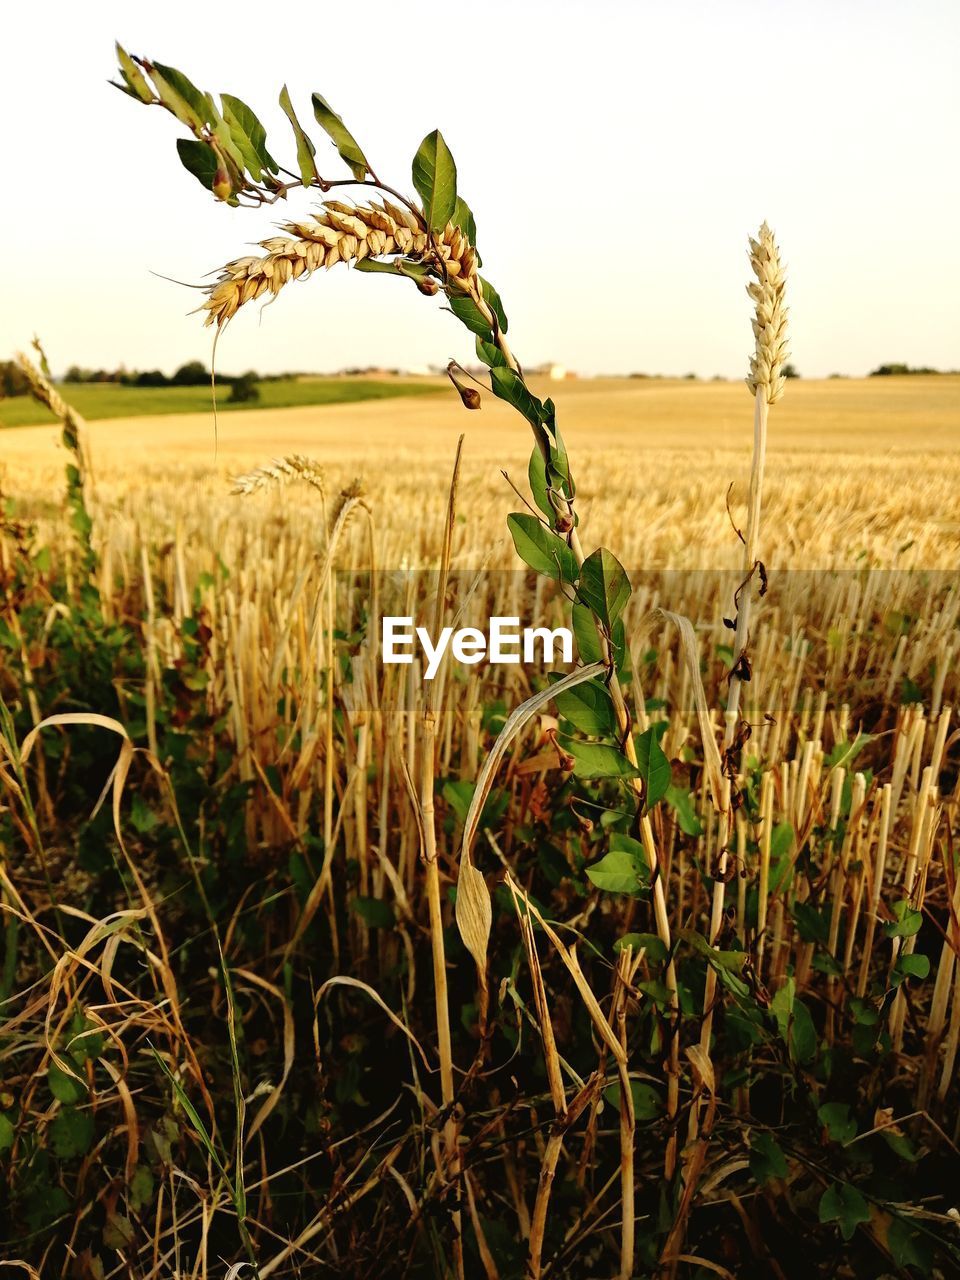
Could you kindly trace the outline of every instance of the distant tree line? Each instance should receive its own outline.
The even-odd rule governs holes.
[[[182,365],[170,376],[159,370],[129,370],[122,366],[116,369],[87,369],[73,364],[65,373],[62,382],[72,384],[111,384],[137,388],[209,387],[211,378],[210,370],[200,361],[191,361]],[[231,388],[231,400],[252,400],[258,398],[257,384],[262,382],[291,380],[301,375],[291,372],[263,375],[250,370],[238,375],[217,373],[217,383]],[[14,361],[0,361],[0,398],[14,397],[29,394],[29,385],[25,376]]]
[[[210,370],[200,361],[194,360],[183,364],[170,377],[158,369],[139,371],[121,367],[113,371],[102,369],[92,370],[73,365],[67,370],[63,380],[67,383],[114,383],[125,386],[146,387],[186,387],[209,386],[211,378]],[[289,380],[300,375],[293,373],[261,375],[252,370],[240,375],[216,373],[217,382],[229,386],[241,379],[248,383]]]
[[[929,367],[912,367],[905,363],[888,363],[879,366],[869,374],[870,377],[916,375],[938,375],[943,371]]]

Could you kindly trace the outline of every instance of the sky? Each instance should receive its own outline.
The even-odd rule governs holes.
[[[960,368],[960,168],[955,161],[960,107],[960,7],[955,0],[804,0],[672,0],[488,0],[481,6],[368,0],[361,6],[103,2],[12,5],[4,18],[5,56],[0,88],[5,160],[0,358],[40,334],[56,371],[68,365],[173,369],[185,360],[210,360],[211,334],[190,311],[199,295],[159,277],[195,282],[273,231],[278,209],[238,210],[217,204],[179,164],[174,140],[184,132],[167,112],[146,109],[112,88],[114,38],[134,53],[177,66],[205,90],[235,93],[261,115],[274,156],[295,169],[295,150],[276,96],[286,82],[304,125],[312,122],[310,91],[319,90],[344,118],[384,181],[410,191],[410,161],[424,135],[439,126],[457,161],[460,192],[474,209],[485,272],[504,297],[514,351],[527,366],[551,359],[578,371],[742,376],[751,346],[746,239],[767,218],[777,235],[787,267],[794,362],[803,376],[862,375],[883,361]],[[223,371],[331,370],[350,365],[419,366],[472,359],[471,339],[450,315],[404,282],[339,269],[289,286],[273,307],[247,307],[224,333],[216,360]],[[339,174],[336,152],[313,130],[326,175]],[[300,216],[315,201],[303,192],[291,194],[289,212]]]

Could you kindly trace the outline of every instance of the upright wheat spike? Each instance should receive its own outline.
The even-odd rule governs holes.
[[[776,242],[769,226],[764,221],[756,239],[750,239],[750,262],[758,281],[747,284],[747,292],[757,306],[752,324],[756,343],[755,352],[750,361],[750,374],[746,381],[752,393],[759,398],[761,391],[767,405],[775,404],[783,395],[785,380],[782,371],[789,354],[786,346],[787,334],[787,309],[784,305],[785,279]]]
[[[417,261],[432,259],[440,269],[447,283],[466,293],[479,293],[476,254],[463,233],[450,222],[433,241],[428,234],[423,216],[384,200],[381,204],[353,205],[328,200],[312,218],[280,224],[283,234],[260,242],[267,255],[242,257],[228,264],[208,291],[208,298],[201,309],[207,312],[206,323],[222,328],[244,304],[268,294],[275,296],[288,281],[305,278],[322,267],[394,255]],[[418,283],[428,292],[436,292],[436,282],[427,280]]]
[[[785,278],[773,233],[764,221],[756,239],[749,240],[749,257],[756,280],[746,287],[756,306],[752,325],[756,348],[750,360],[750,374],[746,381],[755,398],[754,443],[750,484],[747,529],[743,542],[743,582],[738,590],[733,665],[729,678],[724,731],[724,758],[728,760],[735,743],[740,716],[740,699],[743,677],[749,678],[749,668],[744,666],[748,651],[752,584],[759,563],[758,544],[766,447],[768,407],[781,397],[786,383],[782,372],[787,356],[787,310],[784,304]],[[732,817],[731,780],[724,774],[716,847],[717,852],[708,941],[715,946],[722,926]],[[683,1219],[689,1211],[698,1163],[702,1161],[709,1128],[700,1126],[700,1102],[694,1099],[689,1116],[688,1133],[689,1164],[687,1186],[682,1207],[670,1236],[682,1239]],[[699,1052],[703,1061],[709,1066],[713,1015],[717,978],[713,966],[707,966]],[[700,1140],[696,1148],[692,1145],[699,1135]]]

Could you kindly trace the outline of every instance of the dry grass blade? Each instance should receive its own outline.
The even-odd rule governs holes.
[[[492,918],[490,899],[483,876],[473,864],[471,854],[477,827],[500,763],[510,744],[536,714],[556,696],[602,673],[605,669],[604,663],[597,662],[577,669],[525,701],[511,713],[486,758],[477,779],[464,824],[457,885],[456,920],[465,946],[475,961],[478,972],[485,984],[488,942]]]

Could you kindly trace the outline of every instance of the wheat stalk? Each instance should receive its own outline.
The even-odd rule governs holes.
[[[201,309],[207,312],[205,323],[222,328],[244,304],[268,294],[275,297],[289,281],[307,277],[320,268],[394,255],[416,262],[431,260],[439,269],[448,287],[479,296],[476,253],[461,230],[449,222],[441,235],[429,236],[423,217],[384,200],[380,204],[352,205],[337,201],[325,201],[319,211],[306,220],[285,222],[279,227],[284,234],[260,242],[267,254],[240,258],[224,266]],[[427,292],[436,292],[436,282],[427,280],[418,282]]]

